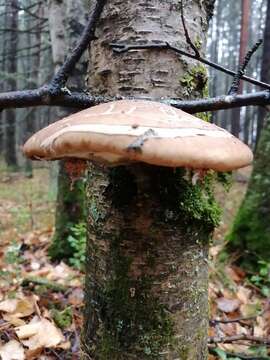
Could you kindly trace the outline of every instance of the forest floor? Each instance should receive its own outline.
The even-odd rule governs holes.
[[[50,186],[48,169],[36,169],[33,178],[27,178],[19,173],[10,173],[0,167],[0,355],[3,360],[26,360],[79,359],[79,341],[82,324],[83,294],[83,274],[75,269],[62,262],[58,264],[51,263],[47,255],[47,251],[53,231],[54,210],[55,202]],[[217,197],[224,211],[223,218],[220,227],[216,230],[209,258],[210,276],[209,296],[210,300],[210,323],[209,338],[211,342],[209,359],[270,359],[270,308],[269,303],[270,291],[264,279],[269,276],[269,264],[263,264],[260,273],[249,275],[228,260],[224,261],[220,255],[225,243],[224,238],[245,192],[250,169],[245,169],[236,175],[230,191],[226,193],[223,189],[217,188]]]

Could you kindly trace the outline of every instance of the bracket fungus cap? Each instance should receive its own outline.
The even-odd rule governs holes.
[[[31,159],[44,160],[53,160],[67,158],[77,158],[91,160],[114,166],[134,162],[142,162],[154,165],[172,167],[185,167],[197,169],[212,169],[218,171],[229,171],[249,165],[252,161],[253,157],[251,150],[239,140],[225,130],[213,124],[208,123],[183,111],[158,102],[139,100],[119,100],[98,105],[76,113],[52,124],[33,135],[25,144],[23,150],[24,154]]]

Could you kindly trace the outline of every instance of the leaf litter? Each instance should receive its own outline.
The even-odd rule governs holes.
[[[19,174],[10,181],[6,176],[0,179],[0,196],[1,200],[0,213],[0,353],[2,360],[30,360],[79,359],[79,337],[83,322],[82,314],[83,304],[83,274],[62,262],[58,264],[52,263],[46,254],[53,233],[54,201],[46,201],[49,190],[48,169],[36,169],[34,178],[30,180]],[[234,182],[229,194],[224,195],[222,191],[217,190],[217,196],[220,200],[225,211],[221,225],[216,231],[213,245],[210,250],[209,266],[210,270],[209,299],[210,299],[209,360],[228,359],[270,359],[270,306],[269,301],[258,288],[248,281],[248,275],[241,269],[230,263],[220,263],[219,256],[224,246],[224,235],[227,231],[244,194],[243,184]],[[27,211],[26,221],[21,221],[18,211]],[[16,188],[17,196],[13,196]],[[29,209],[34,212],[29,214]]]

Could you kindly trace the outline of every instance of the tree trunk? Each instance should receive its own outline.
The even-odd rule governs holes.
[[[202,360],[207,358],[208,303],[207,298],[208,277],[207,260],[208,240],[216,221],[216,209],[211,192],[211,187],[208,183],[193,185],[183,177],[185,171],[139,164],[130,166],[122,166],[105,170],[97,166],[90,168],[87,193],[88,223],[88,242],[86,270],[85,321],[82,343],[83,358],[96,360],[161,359]],[[166,41],[182,48],[187,48],[181,24],[179,2],[175,0],[165,2],[140,0],[136,4],[131,0],[111,0],[106,6],[96,33],[98,38],[91,49],[88,84],[91,93],[106,95],[127,95],[153,98],[202,96],[206,85],[206,73],[204,67],[167,51],[134,51],[120,56],[113,53],[108,44],[115,41],[127,43],[162,42]],[[200,40],[204,47],[208,15],[214,1],[201,2],[192,0],[185,7],[185,17],[191,38]]]
[[[74,251],[67,240],[73,226],[84,220],[84,204],[83,200],[84,188],[84,184],[81,179],[77,179],[73,186],[70,178],[65,169],[64,161],[60,161],[58,179],[58,185],[57,201],[55,223],[55,231],[49,251],[51,258],[55,260],[67,259],[72,255]],[[76,1],[76,6],[72,0],[50,0],[49,5],[50,33],[51,32],[53,56],[55,71],[64,62],[66,55],[70,49],[75,43],[81,33],[85,21],[84,14],[83,0]],[[78,88],[83,88],[83,73],[85,74],[86,68],[85,64],[81,63],[76,66],[75,72],[71,78],[71,86],[75,86]],[[70,114],[73,110],[62,108],[58,110],[57,117],[62,118]]]
[[[269,245],[270,237],[270,193],[269,189],[270,169],[269,161],[270,151],[269,143],[270,141],[270,116],[268,115],[265,127],[262,133],[255,156],[254,166],[246,195],[237,215],[231,232],[229,236],[230,241],[229,246],[230,250],[239,252],[239,255],[244,254],[244,258],[241,259],[247,267],[257,262],[259,258],[269,261],[270,253]]]
[[[39,83],[39,76],[41,57],[40,53],[41,47],[41,28],[44,21],[38,20],[37,23],[37,30],[35,34],[28,34],[28,45],[35,46],[35,55],[31,56],[31,50],[29,50],[29,57],[30,65],[28,65],[28,70],[30,73],[30,77],[31,81],[28,81],[28,87],[33,89],[38,87],[42,84]],[[23,144],[37,129],[37,118],[39,110],[36,108],[32,108],[28,116],[26,116],[25,123],[24,135],[24,139]],[[30,159],[26,159],[24,166],[25,172],[27,177],[32,177],[33,173],[33,163]],[[41,3],[37,5],[36,12],[38,17],[42,18],[42,7],[45,6]],[[33,19],[30,15],[27,18],[27,24],[29,28]]]
[[[261,80],[268,83],[270,82],[270,70],[269,66],[270,50],[270,3],[268,0],[267,5],[267,12],[265,26],[264,34],[263,51],[262,59],[261,74]],[[256,144],[257,146],[264,123],[264,119],[266,115],[266,109],[261,107],[260,106],[258,113],[258,123],[257,127]]]
[[[6,54],[5,70],[7,74],[8,78],[6,81],[6,91],[12,91],[16,89],[17,58],[17,34],[16,29],[18,29],[18,0],[10,0],[6,6],[7,16],[7,28],[14,29],[6,37],[6,41],[5,46]],[[16,113],[14,109],[6,109],[5,112],[5,160],[7,165],[12,169],[17,169],[16,143]]]
[[[246,254],[238,260],[248,267],[257,263],[259,257],[268,261],[270,256],[269,245],[270,236],[269,229],[270,218],[269,205],[270,198],[269,183],[270,170],[269,163],[270,149],[269,145],[270,137],[270,119],[269,112],[266,122],[265,127],[261,130],[263,119],[266,113],[266,109],[261,109],[259,117],[257,132],[257,141],[261,132],[261,136],[256,149],[254,165],[247,192],[236,217],[231,231],[228,237],[229,241],[228,250],[239,252],[239,255]],[[263,60],[261,74],[262,81],[270,82],[270,73],[268,61],[270,54],[270,6],[268,1],[264,38]],[[254,132],[254,128],[252,128],[252,133]]]
[[[239,66],[241,65],[244,59],[247,49],[248,45],[249,27],[249,13],[250,5],[249,0],[242,0],[242,4],[241,27],[240,41],[239,56]],[[234,136],[239,137],[240,133],[240,114],[241,110],[240,108],[236,108],[232,110],[232,126],[231,131]],[[243,81],[240,81],[239,90],[238,88],[238,93],[241,94],[243,93]]]

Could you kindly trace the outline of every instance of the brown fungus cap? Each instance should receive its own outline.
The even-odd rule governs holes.
[[[204,121],[180,110],[158,102],[135,100],[122,100],[98,105],[72,115],[54,123],[38,132],[29,139],[24,146],[24,154],[31,159],[46,160],[51,160],[67,158],[76,158],[92,160],[112,165],[126,164],[132,162],[144,162],[149,164],[172,167],[185,167],[197,169],[212,169],[218,171],[229,171],[251,164],[253,157],[251,150],[244,144],[225,130]]]

